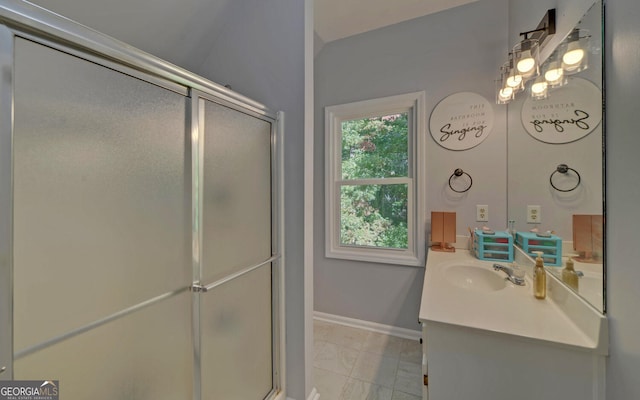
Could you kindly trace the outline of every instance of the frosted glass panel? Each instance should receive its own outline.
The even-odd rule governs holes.
[[[71,400],[139,400],[169,400],[192,399],[193,376],[191,323],[189,311],[192,295],[189,291],[153,305],[97,328],[20,359],[14,363],[15,379],[40,380],[59,380],[60,399]]]
[[[271,140],[270,133],[271,127],[269,123],[217,104],[205,100],[204,188],[203,211],[203,282],[208,283],[229,273],[247,266],[254,265],[269,258],[271,254]]]
[[[15,214],[14,253],[15,283],[14,326],[16,351],[69,331],[155,296],[190,285],[190,221],[189,178],[185,179],[185,97],[103,67],[25,40],[17,39],[15,67]]]
[[[272,352],[271,265],[268,264],[203,294],[201,306],[202,352],[202,400],[257,400],[265,398],[272,389]]]

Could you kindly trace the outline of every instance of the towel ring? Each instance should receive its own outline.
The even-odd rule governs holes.
[[[571,168],[566,164],[559,164],[556,169],[550,176],[549,180],[552,187],[556,190],[562,192],[569,192],[575,190],[579,186],[581,181],[581,177],[579,173],[575,169]],[[553,182],[553,178],[556,173],[566,174],[570,171],[572,171],[577,175],[578,180],[574,187],[567,189],[561,189],[556,186]]]
[[[449,180],[449,186],[451,190],[457,193],[462,193],[466,192],[471,188],[472,184],[472,177],[461,169],[457,168],[450,177]],[[469,185],[466,189],[462,190],[456,190],[452,185],[452,179],[462,176],[463,175],[467,175],[469,178]]]

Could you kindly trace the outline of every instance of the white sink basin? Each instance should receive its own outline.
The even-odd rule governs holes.
[[[447,281],[452,284],[458,287],[479,292],[491,292],[500,290],[506,287],[505,277],[485,267],[463,264],[461,265],[452,265],[447,267],[444,272]]]
[[[526,286],[517,286],[504,280],[506,273],[493,270],[493,262],[479,260],[467,250],[457,249],[455,253],[429,251],[427,259],[419,318],[433,327],[442,324],[460,326],[521,337],[545,343],[554,343],[572,350],[577,348],[603,355],[608,354],[608,334],[606,317],[550,275],[547,279],[547,297],[543,300],[534,299],[530,278],[534,263],[522,250],[516,247],[516,262],[528,273]],[[586,281],[581,287],[588,288]]]

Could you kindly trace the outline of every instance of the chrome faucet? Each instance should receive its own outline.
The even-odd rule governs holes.
[[[502,271],[506,273],[507,275],[506,279],[513,283],[514,284],[519,286],[523,286],[525,285],[524,274],[520,276],[516,276],[516,275],[513,268],[499,264],[498,265],[497,263],[493,265],[494,270],[498,271]]]

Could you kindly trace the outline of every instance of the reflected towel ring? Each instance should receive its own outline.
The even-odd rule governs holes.
[[[472,184],[472,177],[461,169],[459,168],[458,167],[450,177],[449,180],[449,186],[454,192],[458,193],[462,193],[466,192],[471,188]],[[454,177],[459,177],[463,175],[463,174],[468,176],[469,180],[469,185],[466,189],[462,190],[456,190],[452,185],[452,179],[454,179]]]
[[[559,164],[556,169],[550,176],[549,180],[552,187],[556,190],[562,192],[569,192],[575,190],[579,186],[581,181],[581,177],[579,173],[575,169],[571,168],[566,164]],[[567,189],[561,189],[556,186],[553,182],[553,176],[557,173],[566,174],[570,171],[572,171],[577,175],[578,180],[574,187]]]

